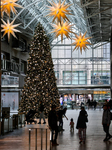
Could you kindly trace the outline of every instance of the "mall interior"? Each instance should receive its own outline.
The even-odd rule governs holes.
[[[112,139],[107,143],[102,142],[105,136],[101,123],[103,110],[102,106],[105,100],[110,101],[112,96],[112,0],[48,0],[17,0],[15,1],[1,0],[1,20],[2,25],[1,34],[1,63],[0,67],[1,73],[1,85],[0,90],[1,94],[0,99],[0,150],[20,150],[24,149],[35,150],[39,149],[44,150],[50,149],[61,150],[73,149],[78,150],[96,150],[100,149],[104,150],[108,150],[112,149]],[[22,90],[25,83],[25,77],[27,76],[28,62],[29,55],[31,51],[31,41],[34,35],[36,26],[39,22],[42,25],[49,40],[52,60],[54,67],[53,67],[56,80],[56,84],[59,95],[59,105],[67,108],[66,116],[68,116],[69,121],[63,118],[65,131],[58,134],[58,140],[59,146],[55,147],[51,147],[50,140],[50,131],[48,128],[48,121],[46,117],[46,124],[27,124],[25,121],[25,114],[18,111],[21,100]],[[70,119],[73,118],[76,126],[77,118],[82,104],[88,112],[89,121],[87,124],[87,141],[85,145],[80,145],[79,143],[78,132],[76,127],[74,133],[70,133],[69,126]],[[56,18],[52,12],[50,15],[51,7],[55,9],[56,4],[65,5],[68,11],[65,11],[65,18],[60,19],[53,22]],[[68,21],[72,28],[71,30],[67,29],[65,30],[70,32],[69,34],[62,31],[64,33],[58,33],[59,29],[53,31],[53,25],[58,20],[62,27],[62,22]],[[87,37],[88,44],[81,48],[80,46],[75,47],[74,40],[78,35],[82,35],[82,37]],[[5,26],[8,21],[12,23],[13,32],[7,33]],[[87,103],[89,98],[91,102],[98,102],[95,110],[92,105],[89,109]],[[10,11],[9,7],[9,3],[15,4]],[[112,124],[110,127],[110,132],[112,135]],[[7,24],[7,30],[10,28]],[[54,14],[57,15],[58,11]]]

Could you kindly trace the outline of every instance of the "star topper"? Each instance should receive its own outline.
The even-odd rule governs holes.
[[[61,20],[64,19],[66,22],[66,20],[69,21],[68,17],[65,15],[71,15],[70,10],[68,10],[66,9],[72,5],[73,4],[67,3],[69,4],[65,4],[65,0],[64,0],[62,4],[61,1],[62,0],[59,0],[59,3],[55,3],[53,0],[52,3],[48,1],[51,5],[52,6],[46,6],[49,8],[50,12],[47,16],[53,16],[53,21],[51,22],[54,22],[57,18],[57,22],[60,22],[61,24]]]
[[[81,35],[81,32],[79,36],[78,35],[74,33],[76,38],[74,38],[72,39],[76,41],[75,42],[71,44],[74,45],[75,45],[75,47],[73,51],[76,49],[76,51],[79,47],[80,49],[80,51],[82,55],[82,50],[83,48],[85,52],[86,49],[88,49],[86,45],[93,45],[90,43],[86,41],[92,37],[85,37],[85,36],[87,32],[87,31],[83,34],[85,35]]]

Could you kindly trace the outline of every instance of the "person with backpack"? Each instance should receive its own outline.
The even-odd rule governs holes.
[[[110,135],[109,130],[110,125],[111,121],[111,114],[110,109],[108,104],[104,104],[103,106],[103,110],[102,121],[103,129],[106,134],[106,136],[103,141],[105,141],[103,142],[110,140],[108,139],[112,138],[112,135]]]

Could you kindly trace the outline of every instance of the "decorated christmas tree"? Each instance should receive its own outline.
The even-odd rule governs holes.
[[[45,33],[45,32],[41,24],[39,23],[36,28],[35,31],[34,36],[31,43],[30,52],[29,54],[30,56],[28,60],[27,73],[25,78],[25,82],[24,86],[22,90],[22,94],[21,99],[19,106],[19,112],[27,113],[30,109],[34,110],[38,110],[39,106],[39,101],[43,101],[42,102],[44,105],[44,111],[45,115],[47,115],[51,105],[53,104],[57,105],[58,108],[59,104],[59,95],[56,83],[55,72],[54,74],[53,65],[54,67],[51,56],[49,40]],[[37,111],[36,116],[38,116],[39,115]]]

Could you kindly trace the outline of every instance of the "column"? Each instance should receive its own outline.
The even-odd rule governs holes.
[[[111,29],[111,35],[110,48],[110,96],[112,99],[112,27]],[[112,20],[111,21],[112,23]]]
[[[0,136],[1,134],[1,73],[2,75],[1,66],[1,47],[0,50]],[[1,17],[1,12],[0,14],[0,19]],[[1,23],[1,18],[0,20],[0,25]],[[0,26],[0,31],[1,29],[1,24]],[[0,38],[1,36],[1,31],[0,33]]]
[[[91,70],[87,70],[87,85],[91,85]]]
[[[59,74],[59,84],[62,85],[63,85],[63,70],[60,69]]]

